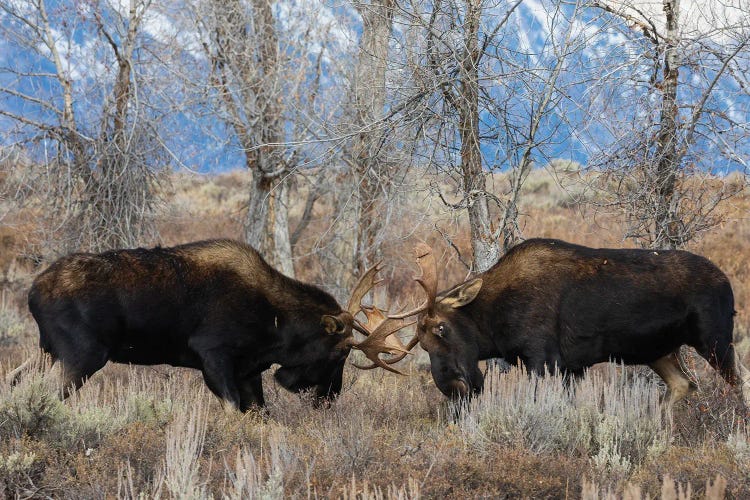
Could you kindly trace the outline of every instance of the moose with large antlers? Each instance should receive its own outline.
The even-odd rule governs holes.
[[[439,293],[435,258],[429,246],[420,244],[415,248],[422,275],[417,280],[427,295],[426,303],[417,309],[392,317],[401,318],[418,315],[417,334],[405,348],[410,350],[418,343],[429,353],[433,378],[438,388],[449,397],[470,395],[483,389],[483,375],[478,366],[478,360],[501,357],[511,362],[522,362],[529,370],[542,374],[548,369],[578,376],[595,363],[612,360],[630,364],[646,364],[659,374],[668,387],[670,403],[680,400],[695,387],[683,372],[678,353],[680,345],[692,345],[742,396],[746,405],[750,404],[750,372],[738,361],[733,344],[734,298],[728,278],[713,264],[704,258],[685,251],[655,251],[636,249],[593,249],[551,239],[530,239],[514,247],[491,269],[465,282]],[[388,362],[395,362],[405,356],[401,354]]]
[[[282,365],[273,375],[280,385],[291,391],[313,389],[317,399],[333,397],[340,391],[345,360],[352,348],[362,350],[375,366],[396,371],[378,357],[379,353],[398,353],[403,348],[391,335],[407,324],[401,319],[389,319],[376,307],[361,307],[361,300],[376,283],[377,266],[364,273],[346,309],[342,309],[333,297],[317,287],[288,278],[268,265],[252,247],[232,240],[210,240],[169,248],[116,250],[99,254],[77,253],[59,259],[36,278],[29,293],[29,308],[39,327],[41,348],[62,365],[64,397],[109,361],[149,365],[162,364],[200,369],[210,390],[228,405],[244,411],[264,404],[261,373],[275,363]],[[353,329],[367,336],[363,342],[355,342]],[[355,318],[361,311],[368,317],[365,323]],[[23,369],[23,365],[12,374],[17,377]]]

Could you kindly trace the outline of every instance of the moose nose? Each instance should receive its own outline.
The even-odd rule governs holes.
[[[450,386],[452,394],[456,396],[464,397],[468,395],[470,391],[470,385],[462,378],[451,381]]]

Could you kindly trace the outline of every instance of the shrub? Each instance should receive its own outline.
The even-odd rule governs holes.
[[[29,478],[34,475],[33,470],[37,464],[38,459],[35,453],[22,451],[15,451],[5,455],[0,455],[0,496],[6,498],[26,496],[33,492],[27,491],[29,485],[33,486],[33,482]]]
[[[746,470],[750,470],[750,432],[746,425],[741,424],[737,426],[735,431],[729,435],[727,442],[727,446],[731,451],[740,466]]]
[[[74,408],[66,407],[62,417],[57,423],[54,429],[56,440],[59,446],[66,448],[80,449],[84,450],[97,447],[102,439],[117,432],[122,429],[126,422],[122,415],[117,415],[111,407],[105,406],[93,406],[81,408]]]
[[[24,318],[18,308],[13,305],[4,291],[0,295],[0,346],[6,346],[19,343],[24,334],[28,329],[28,323]]]
[[[605,373],[595,372],[581,382],[577,390],[579,403],[593,410],[588,412],[591,418],[592,438],[590,451],[594,468],[602,473],[609,472],[615,476],[626,477],[634,464],[640,464],[648,455],[657,455],[665,449],[670,440],[671,432],[669,424],[665,421],[656,384],[641,376],[627,377],[628,371],[624,366],[610,365]]]
[[[63,420],[65,415],[65,409],[57,394],[57,390],[47,372],[39,373],[35,371],[22,379],[18,384],[11,388],[3,387],[0,391],[0,433],[18,438],[24,436],[40,437],[49,432]]]
[[[127,398],[126,418],[127,422],[140,422],[155,425],[159,427],[163,427],[171,420],[172,416],[173,402],[168,398],[156,399],[153,394],[136,393]]]
[[[203,450],[206,428],[207,413],[204,394],[202,391],[196,399],[190,404],[185,406],[184,411],[176,411],[174,419],[167,430],[166,439],[165,468],[165,484],[170,493],[176,498],[199,498],[205,496],[204,487],[200,480],[199,473],[199,458]]]
[[[546,453],[556,451],[571,451],[577,448],[580,437],[578,415],[571,401],[569,391],[565,386],[560,376],[539,377],[534,374],[527,375],[524,370],[516,368],[502,375],[490,370],[485,381],[485,391],[467,404],[462,402],[458,424],[466,433],[467,443],[481,451],[487,451],[492,444],[529,447],[534,453]]]
[[[329,411],[326,419],[317,422],[311,433],[319,440],[321,449],[325,449],[331,456],[332,462],[336,464],[342,474],[362,473],[376,457],[376,434],[375,421],[377,416],[364,405],[343,408],[338,405]]]
[[[639,463],[650,453],[656,453],[668,443],[670,432],[663,419],[656,386],[643,378],[625,381],[625,369],[612,364],[606,372],[593,371],[579,381],[566,381],[558,374],[540,377],[517,368],[501,375],[490,370],[485,381],[485,392],[462,406],[457,419],[467,444],[481,452],[487,452],[493,445],[525,447],[538,454],[558,452],[570,453],[578,452],[590,457],[595,468],[601,471],[608,470],[620,475],[627,475],[634,463]]]

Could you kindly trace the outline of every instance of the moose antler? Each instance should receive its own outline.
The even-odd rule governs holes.
[[[357,344],[353,344],[352,347],[361,350],[372,363],[368,366],[353,364],[359,369],[371,369],[379,367],[398,374],[404,374],[388,365],[397,362],[391,359],[384,360],[378,356],[382,353],[393,355],[400,355],[399,360],[410,354],[410,348],[406,348],[400,340],[394,334],[404,328],[414,324],[414,322],[407,322],[403,319],[387,318],[382,310],[376,307],[363,307],[363,311],[367,317],[367,324],[361,326],[370,332],[365,340]]]
[[[437,265],[431,247],[424,243],[418,243],[414,248],[416,259],[421,271],[421,275],[415,278],[427,295],[427,301],[415,309],[394,315],[389,316],[389,318],[396,319],[402,319],[410,317],[426,311],[429,315],[433,315],[436,301],[437,291]]]
[[[357,344],[353,339],[348,339],[351,347],[362,351],[374,364],[367,366],[354,365],[362,369],[372,369],[379,366],[389,371],[400,374],[404,374],[389,365],[396,361],[389,360],[385,361],[378,356],[382,353],[393,354],[400,354],[402,360],[409,352],[394,334],[400,330],[412,324],[401,319],[387,318],[383,311],[374,306],[363,306],[361,302],[365,295],[376,285],[382,281],[375,278],[380,268],[380,262],[365,272],[356,286],[347,307],[348,312],[354,317],[354,328],[368,338]],[[359,312],[363,312],[368,321],[364,324],[355,318]]]
[[[388,320],[403,320],[409,317],[425,312],[429,315],[433,315],[435,307],[437,292],[437,265],[431,247],[424,243],[418,243],[414,248],[416,259],[421,271],[421,275],[415,278],[427,295],[427,300],[417,308],[409,311],[388,316]],[[393,364],[403,359],[416,346],[419,341],[418,333],[404,347],[402,345],[398,355],[383,362],[389,364]]]
[[[355,287],[347,307],[347,309],[352,316],[356,316],[363,309],[361,302],[365,295],[376,285],[383,281],[376,279],[376,275],[381,269],[382,260],[380,261],[364,273]]]
[[[360,303],[364,297],[373,287],[382,282],[382,280],[376,279],[376,275],[381,269],[381,265],[382,261],[379,261],[362,275],[354,290],[347,306],[347,311],[351,314],[354,319],[353,327],[365,336],[369,336],[371,332],[360,323],[356,318],[358,312],[365,312],[366,308]]]
[[[401,372],[388,366],[397,363],[406,357],[407,354],[415,354],[410,351],[419,343],[419,337],[415,334],[408,344],[404,345],[396,336],[392,334],[417,322],[416,321],[406,322],[401,318],[388,318],[384,322],[396,321],[401,322],[390,326],[384,327],[382,332],[378,332],[377,330],[359,345],[352,346],[363,351],[366,357],[374,363],[369,366],[362,366],[355,364],[354,366],[363,370],[371,370],[379,366],[389,371],[403,375]],[[382,344],[378,345],[379,350],[375,351],[375,358],[359,347],[374,337],[373,345],[378,339],[382,339]],[[395,355],[392,359],[382,359],[377,355],[382,352]]]

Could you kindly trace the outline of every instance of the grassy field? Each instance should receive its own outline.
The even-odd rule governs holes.
[[[16,498],[476,498],[750,498],[750,437],[748,415],[738,399],[700,357],[687,350],[687,365],[699,383],[699,390],[669,411],[659,403],[665,389],[649,369],[604,364],[596,367],[579,383],[567,388],[556,375],[540,379],[517,370],[488,374],[484,393],[461,409],[449,404],[432,383],[426,353],[419,351],[401,366],[408,376],[346,367],[343,394],[329,408],[313,409],[308,395],[285,392],[265,374],[266,411],[246,414],[226,413],[205,387],[198,371],[168,367],[134,367],[110,364],[94,376],[76,395],[61,403],[55,396],[55,372],[39,358],[36,369],[14,387],[0,384],[0,497]],[[246,177],[240,172],[209,179],[183,175],[176,177],[156,220],[165,245],[221,235],[239,238]],[[33,215],[20,210],[7,216],[0,230],[0,375],[36,353],[37,329],[25,307],[25,292],[38,269],[26,255],[34,237]],[[454,243],[465,251],[467,244],[463,223],[443,210],[426,189],[406,202],[397,214],[407,223],[395,223],[385,249],[389,294],[402,303],[413,301],[418,293],[411,280],[415,272],[409,249],[415,241],[428,240],[441,250],[442,287],[463,279],[467,272],[433,227],[452,232]],[[571,193],[541,171],[528,181],[522,209],[524,235],[556,237],[588,245],[622,246],[622,230],[608,214],[596,214],[572,201]],[[738,197],[726,209],[727,221],[689,248],[714,260],[731,278],[736,296],[736,340],[746,365],[750,360],[750,199]],[[297,277],[333,289],[315,247],[328,222],[324,203],[298,248]]]

